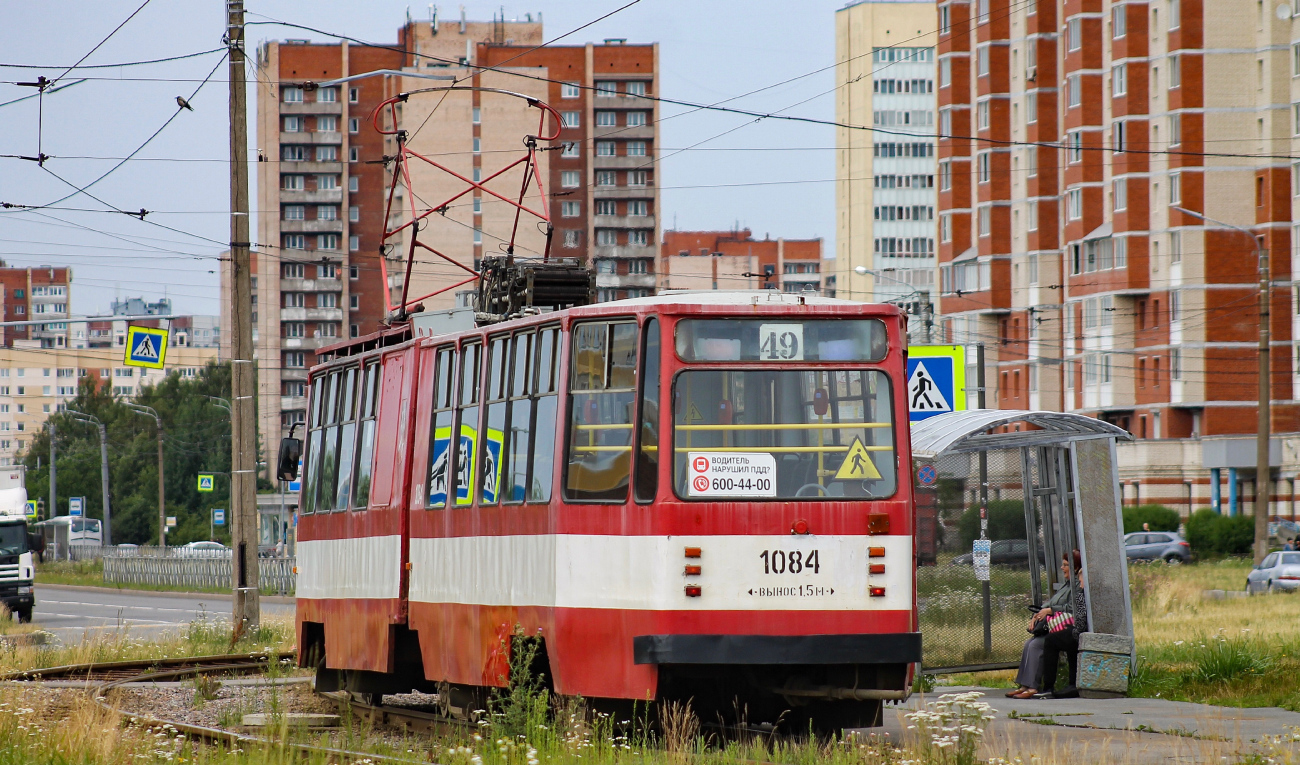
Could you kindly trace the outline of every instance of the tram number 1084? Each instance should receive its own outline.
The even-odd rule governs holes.
[[[798,550],[791,551],[775,550],[765,550],[761,552],[759,557],[763,560],[765,574],[801,573],[808,572],[815,574],[819,573],[820,565],[818,550],[814,549],[806,552]]]

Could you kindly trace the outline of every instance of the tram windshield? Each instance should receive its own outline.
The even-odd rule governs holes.
[[[687,370],[676,376],[673,393],[674,439],[674,489],[683,499],[770,499],[815,501],[823,498],[877,500],[894,495],[897,483],[891,385],[884,371],[815,369],[805,370],[707,370]]]

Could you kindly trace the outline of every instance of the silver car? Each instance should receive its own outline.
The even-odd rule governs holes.
[[[1144,532],[1128,533],[1124,538],[1125,549],[1128,560],[1164,561],[1168,563],[1177,563],[1190,562],[1191,558],[1190,546],[1179,534],[1172,532]]]
[[[1272,552],[1251,571],[1247,578],[1246,589],[1248,593],[1279,592],[1289,592],[1300,588],[1300,552]]]

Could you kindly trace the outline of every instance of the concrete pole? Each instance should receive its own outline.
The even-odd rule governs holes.
[[[236,630],[251,631],[259,627],[257,510],[256,499],[256,460],[257,440],[255,414],[256,383],[253,356],[251,302],[251,280],[245,64],[244,0],[224,0],[228,16],[226,34],[229,56],[230,200],[231,316],[232,320],[231,505],[233,564],[232,620]]]
[[[102,545],[111,546],[111,515],[109,489],[109,470],[106,426],[100,421],[96,420],[100,437],[101,457],[101,481],[103,516],[103,524]]]
[[[56,425],[52,418],[49,423],[50,451],[49,492],[50,501],[49,510],[49,517],[52,518],[57,515],[57,498],[56,439]]]
[[[166,526],[164,469],[163,431],[160,418],[155,417],[156,422],[157,440],[158,480],[158,502],[160,526],[159,531],[159,548],[166,548]]]
[[[1254,553],[1255,564],[1260,563],[1268,552],[1268,536],[1267,527],[1270,504],[1270,483],[1271,387],[1270,320],[1271,282],[1268,249],[1256,238],[1259,279],[1258,413]]]

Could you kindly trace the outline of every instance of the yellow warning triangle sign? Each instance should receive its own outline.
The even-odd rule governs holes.
[[[845,457],[844,461],[834,476],[834,480],[842,480],[867,479],[876,480],[882,478],[860,439],[855,437],[853,442]]]

